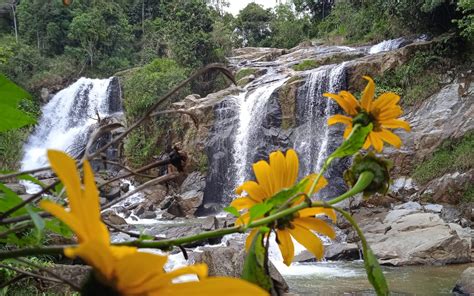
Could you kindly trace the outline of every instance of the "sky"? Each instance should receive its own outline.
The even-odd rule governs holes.
[[[227,10],[233,14],[236,15],[240,12],[239,11],[246,7],[249,3],[254,2],[258,4],[262,5],[266,8],[269,8],[275,6],[277,2],[277,0],[228,0],[230,4],[230,6]]]

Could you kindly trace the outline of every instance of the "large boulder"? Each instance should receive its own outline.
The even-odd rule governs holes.
[[[462,273],[453,290],[453,294],[457,296],[463,296],[474,295],[474,267],[469,267]]]
[[[471,261],[471,241],[469,228],[462,228],[459,224],[447,223],[437,214],[433,213],[425,213],[416,207],[396,209],[388,213],[383,221],[365,221],[361,223],[365,235],[375,254],[379,259],[381,264],[385,264],[398,266],[402,265],[433,264],[465,263]]]
[[[27,194],[25,186],[21,184],[17,183],[9,183],[5,184],[6,187],[15,193],[19,195],[25,195]]]
[[[190,257],[190,261],[197,263],[206,263],[208,266],[210,276],[223,276],[240,277],[242,273],[245,259],[245,249],[242,241],[234,241],[226,246],[206,247],[201,248],[199,252],[193,252]],[[272,279],[275,291],[275,295],[281,295],[289,291],[289,287],[282,276],[271,262],[269,264],[269,272]]]

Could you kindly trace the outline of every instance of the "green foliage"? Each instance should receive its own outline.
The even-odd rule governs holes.
[[[0,133],[0,170],[13,170],[18,169],[18,164],[22,156],[22,155],[18,152],[22,150],[23,143],[26,139],[28,134],[25,130],[21,129],[12,130]]]
[[[447,140],[435,151],[431,157],[416,166],[412,175],[414,179],[422,183],[425,183],[435,178],[440,177],[447,173],[458,171],[464,172],[474,167],[474,133],[467,133],[463,138],[456,140]]]
[[[271,37],[270,46],[278,48],[291,48],[296,46],[307,38],[308,40],[311,34],[311,24],[310,19],[306,16],[298,17],[293,10],[291,6],[288,4],[286,5],[280,5],[276,7],[274,17],[270,23]]]
[[[457,10],[461,12],[462,16],[458,19],[454,21],[458,27],[461,31],[461,35],[470,41],[474,41],[474,1],[470,0],[459,0],[457,3],[458,7]]]
[[[250,249],[247,254],[244,264],[242,275],[242,279],[260,286],[267,291],[269,291],[273,288],[272,280],[269,274],[268,267],[268,258],[267,249],[264,245],[264,233],[260,230],[255,236],[252,242]]]
[[[236,20],[236,28],[239,32],[241,36],[241,44],[245,46],[270,46],[270,37],[271,33],[270,28],[270,22],[272,18],[272,14],[270,10],[262,8],[264,7],[255,3],[250,3],[242,10],[240,12]]]
[[[128,122],[132,123],[142,116],[157,100],[186,78],[186,70],[170,59],[156,59],[151,63],[126,75],[123,80],[124,98],[124,105]],[[167,132],[169,129],[169,124],[165,116],[161,116],[156,119],[152,119],[142,127],[133,131],[127,138],[125,145],[125,153],[128,159],[134,165],[140,165],[150,160],[152,156],[157,155],[164,151],[167,144]]]
[[[254,74],[257,72],[257,69],[251,68],[243,68],[238,71],[235,76],[236,81],[238,81],[243,78]]]
[[[35,123],[34,119],[24,112],[18,109],[19,102],[25,99],[30,99],[30,94],[25,91],[16,85],[4,76],[5,75],[0,74],[0,118],[3,118],[0,122],[0,133],[3,132],[22,127],[29,124]]]
[[[414,105],[424,100],[434,93],[439,89],[439,76],[446,67],[447,60],[431,51],[426,52],[418,52],[406,63],[386,73],[381,77],[375,79],[379,88],[378,93],[389,91],[395,92],[402,97],[402,104],[406,106]]]
[[[314,69],[320,66],[320,65],[317,61],[313,60],[305,60],[299,63],[291,67],[296,71],[304,71],[312,69]]]
[[[341,1],[336,3],[330,15],[321,21],[318,26],[319,35],[325,37],[332,38],[341,38],[346,42],[353,43],[355,42],[376,41],[399,36],[405,33],[402,25],[387,11],[381,8],[377,5],[378,1],[367,2],[361,7],[354,1]]]
[[[462,199],[463,202],[469,203],[474,202],[474,185],[470,184],[464,193]]]

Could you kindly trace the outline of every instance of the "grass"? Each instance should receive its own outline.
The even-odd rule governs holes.
[[[257,70],[252,68],[245,68],[238,71],[235,76],[236,81],[242,80],[241,79],[254,74],[258,71]]]
[[[392,91],[398,94],[402,97],[402,104],[405,106],[413,106],[424,100],[439,90],[440,87],[438,82],[441,70],[443,68],[443,59],[432,52],[418,52],[405,64],[400,66],[393,70],[387,72],[382,76],[376,78],[377,85],[380,92]]]
[[[320,66],[320,65],[317,61],[313,60],[305,60],[300,63],[293,66],[292,67],[293,70],[298,71],[304,71],[316,68]]]
[[[468,203],[474,202],[474,185],[470,184],[467,189],[464,193],[462,199],[463,202]]]
[[[458,171],[460,172],[464,172],[474,167],[474,132],[470,132],[462,138],[458,140],[447,140],[433,153],[432,157],[416,166],[413,172],[412,177],[420,183],[425,183],[435,178],[443,176],[445,174]],[[472,198],[472,194],[473,189],[471,189],[469,194]]]

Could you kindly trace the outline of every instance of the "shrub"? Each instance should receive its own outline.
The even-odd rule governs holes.
[[[319,67],[320,65],[317,61],[313,60],[305,60],[300,63],[293,66],[291,67],[296,71],[303,71],[313,69]]]
[[[448,140],[438,149],[433,153],[432,157],[416,166],[412,175],[414,179],[422,183],[425,183],[435,178],[440,177],[447,173],[458,171],[464,172],[474,167],[474,132],[470,132],[461,139],[453,141],[454,140]]]

